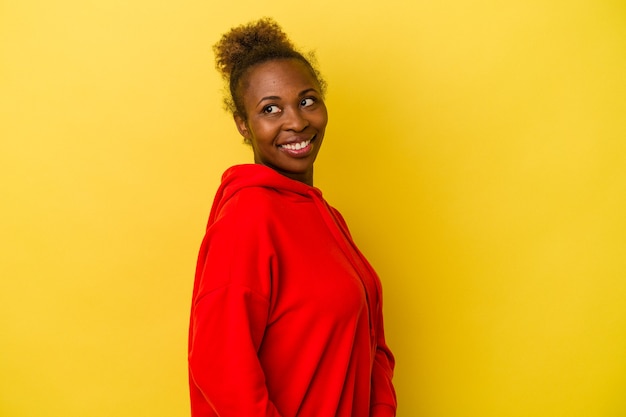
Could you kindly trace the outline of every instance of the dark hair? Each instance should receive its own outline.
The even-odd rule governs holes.
[[[233,28],[222,36],[220,40],[213,46],[216,58],[216,68],[228,84],[230,97],[226,94],[225,101],[226,109],[247,119],[240,92],[242,77],[251,67],[269,61],[279,59],[295,59],[301,61],[309,68],[319,84],[323,96],[327,87],[319,72],[311,62],[316,62],[311,52],[307,60],[294,46],[278,24],[272,18],[263,18],[255,21]]]

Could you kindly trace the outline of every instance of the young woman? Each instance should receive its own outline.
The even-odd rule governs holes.
[[[395,415],[396,399],[392,381],[394,359],[384,340],[380,280],[356,246],[340,213],[325,201],[320,190],[313,186],[313,165],[324,138],[328,115],[324,100],[325,85],[318,72],[305,57],[296,50],[278,25],[268,18],[229,30],[215,46],[217,67],[229,84],[231,97],[227,100],[239,132],[252,148],[255,164],[233,166],[225,172],[215,198],[198,259],[192,302],[189,342],[189,367],[192,417],[253,417],[379,417]]]

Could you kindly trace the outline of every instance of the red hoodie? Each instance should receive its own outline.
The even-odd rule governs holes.
[[[328,205],[318,189],[288,178],[267,167],[257,164],[233,166],[225,172],[215,198],[198,258],[193,294],[189,340],[189,358],[191,411],[192,417],[342,417],[395,416],[396,401],[392,380],[394,359],[384,340],[380,281],[372,268],[354,244],[344,221],[338,211]]]

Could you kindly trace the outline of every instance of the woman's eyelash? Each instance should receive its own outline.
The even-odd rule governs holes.
[[[274,108],[278,108],[278,106],[274,105],[268,105],[264,107],[262,111],[264,112],[262,113],[273,113],[275,112],[271,110]]]
[[[270,104],[272,105],[267,105],[262,108],[262,113],[269,114],[276,113],[280,111],[280,110],[279,106],[275,104]],[[300,100],[300,105],[303,106],[310,106],[316,103],[319,100],[315,97],[307,97]]]

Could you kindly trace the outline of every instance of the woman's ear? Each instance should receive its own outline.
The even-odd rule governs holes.
[[[236,125],[239,132],[243,137],[246,142],[250,142],[251,140],[251,136],[250,132],[248,128],[247,121],[238,113],[234,113],[233,116]]]

